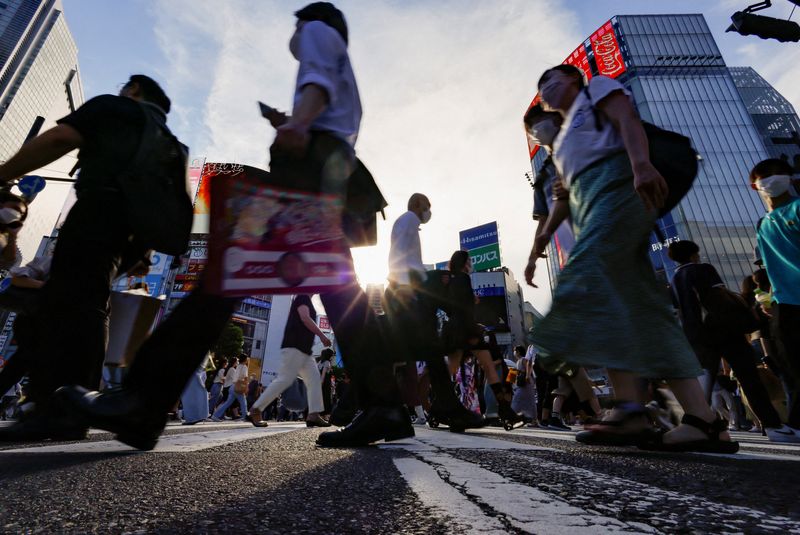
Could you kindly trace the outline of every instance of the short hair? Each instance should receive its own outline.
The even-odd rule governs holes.
[[[526,347],[521,345],[519,345],[514,348],[514,351],[522,356],[524,356],[526,353]]]
[[[321,351],[321,355],[320,356],[322,360],[329,360],[334,356],[334,352],[331,348],[326,348]]]
[[[329,26],[338,32],[346,44],[348,43],[348,28],[343,13],[331,3],[327,2],[314,2],[295,12],[295,16],[298,20],[305,21],[319,21]]]
[[[158,106],[167,114],[171,111],[171,101],[157,82],[148,76],[140,74],[135,74],[130,76],[129,81],[124,85],[127,87],[134,83],[138,85],[144,100]]]
[[[449,262],[449,270],[454,273],[461,272],[466,265],[470,258],[469,253],[463,250],[458,250],[453,253]]]
[[[249,357],[250,356],[244,353],[241,353],[238,357],[238,359],[239,363],[243,363],[248,360]]]
[[[414,209],[417,205],[423,199],[430,204],[430,202],[426,195],[419,193],[415,193],[410,196],[407,205],[407,209],[410,211]]]
[[[535,122],[544,118],[551,117],[554,119],[561,119],[561,115],[557,112],[545,110],[543,106],[539,103],[531,107],[526,113],[523,120],[527,128],[531,128]]]
[[[787,161],[777,158],[772,158],[761,161],[752,168],[749,178],[751,182],[755,182],[758,178],[765,178],[774,175],[793,175],[793,168]]]
[[[694,242],[689,240],[680,240],[669,245],[668,252],[669,258],[680,264],[684,264],[690,261],[692,256],[699,253],[700,249],[698,245]]]
[[[557,71],[575,77],[579,90],[585,86],[585,82],[583,72],[575,66],[567,64],[561,64],[546,70],[541,76],[537,84],[537,87],[541,87],[547,77],[553,72]]]

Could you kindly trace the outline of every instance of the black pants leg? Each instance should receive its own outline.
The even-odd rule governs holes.
[[[388,356],[388,348],[374,312],[370,306],[366,295],[359,285],[353,282],[335,291],[319,295],[329,318],[342,354],[345,367],[352,380],[353,387],[357,389],[357,399],[362,408],[373,406],[395,406],[400,404],[400,394],[392,370],[391,362]]]
[[[124,386],[142,393],[148,405],[155,411],[166,412],[175,404],[190,377],[202,362],[208,351],[217,340],[232,314],[239,299],[222,297],[206,294],[201,286],[191,292],[155,330],[138,351],[124,382]]]
[[[31,365],[31,352],[34,347],[35,341],[35,322],[30,315],[22,314],[18,314],[14,323],[13,330],[17,345],[17,349],[11,359],[8,360],[0,373],[0,395],[2,395],[15,385],[22,380],[25,375],[29,373]]]
[[[739,337],[732,337],[730,341],[721,348],[723,356],[728,362],[740,384],[752,408],[764,427],[774,428],[782,425],[778,414],[771,403],[768,393],[758,374],[756,366],[756,356],[753,349],[743,336]]]
[[[773,317],[771,321],[771,329],[777,345],[779,365],[784,373],[784,377],[790,394],[788,424],[795,429],[800,429],[800,305],[782,304],[774,304],[771,310]]]
[[[57,244],[50,278],[42,289],[42,306],[36,317],[36,349],[31,356],[30,391],[31,399],[40,404],[45,403],[58,386],[76,384],[91,389],[98,389],[108,336],[108,304],[111,291],[111,281],[118,269],[125,241],[107,243],[83,240],[71,233],[62,233]]]

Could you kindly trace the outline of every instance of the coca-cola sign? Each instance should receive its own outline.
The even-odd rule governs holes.
[[[613,29],[612,23],[609,21],[589,37],[591,45],[595,58],[599,74],[614,78],[618,77],[626,70],[618,42]]]

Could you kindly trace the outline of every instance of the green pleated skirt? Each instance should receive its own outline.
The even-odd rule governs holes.
[[[700,366],[673,313],[664,291],[657,282],[648,252],[650,235],[655,225],[655,214],[647,211],[633,187],[633,176],[627,154],[621,153],[601,161],[580,173],[571,184],[569,203],[576,242],[567,262],[559,275],[550,312],[534,326],[533,339],[543,366],[552,372],[566,372],[578,366],[597,367],[629,371],[646,378],[691,378],[701,374]]]

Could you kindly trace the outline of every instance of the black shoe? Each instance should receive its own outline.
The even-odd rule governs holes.
[[[383,439],[387,441],[396,440],[415,436],[414,430],[407,412],[401,407],[372,407],[359,413],[348,426],[339,430],[321,433],[317,439],[317,445],[324,447],[358,447],[365,446]]]
[[[64,414],[54,415],[47,415],[34,413],[24,419],[8,427],[0,429],[0,442],[35,442],[49,439],[59,441],[67,441],[84,440],[87,436],[88,429],[79,421]]]
[[[561,419],[555,417],[551,417],[547,423],[547,428],[552,430],[563,431],[573,431],[569,426],[565,425]]]
[[[128,445],[141,450],[153,450],[166,424],[166,414],[154,412],[146,406],[137,393],[125,388],[106,393],[92,392],[78,386],[60,387],[54,395],[66,411],[89,426],[106,430],[116,434],[116,439]]]
[[[337,404],[332,411],[329,420],[332,425],[342,427],[349,425],[355,417],[358,411],[354,408],[340,406]]]
[[[451,432],[462,432],[467,429],[471,429],[484,427],[487,423],[483,416],[470,411],[460,405],[454,409],[444,410],[434,405],[430,410],[429,415],[439,422],[448,426]]]

